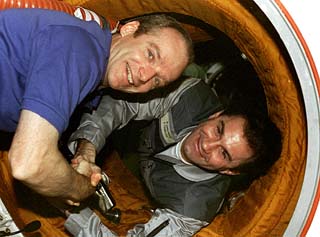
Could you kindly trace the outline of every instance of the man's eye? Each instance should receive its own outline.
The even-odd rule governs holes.
[[[227,159],[227,153],[224,151],[222,152],[224,159]]]
[[[154,77],[154,88],[160,87],[161,83],[161,79],[158,77]]]
[[[149,60],[153,60],[154,59],[154,55],[152,51],[150,50],[148,50],[148,58]]]
[[[228,159],[228,155],[226,151],[223,149],[222,148],[222,153],[223,159],[227,160]]]
[[[224,130],[224,123],[221,121],[220,120],[216,127],[216,131],[217,137],[221,138],[223,136]]]

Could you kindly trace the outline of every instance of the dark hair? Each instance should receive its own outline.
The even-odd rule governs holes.
[[[279,159],[282,147],[282,142],[281,133],[277,126],[271,121],[269,117],[255,112],[246,111],[244,108],[240,108],[236,105],[227,108],[222,114],[228,116],[239,116],[245,119],[246,121],[244,129],[244,134],[250,147],[254,152],[253,156],[249,160],[248,162],[244,163],[237,167],[231,170],[234,171],[247,174],[253,178],[256,178],[260,176],[265,175],[274,163]]]
[[[165,14],[149,14],[151,15],[147,15],[136,17],[130,20],[130,21],[137,20],[140,24],[137,30],[134,35],[136,37],[142,34],[146,34],[148,33],[155,32],[160,29],[165,28],[171,28],[177,31],[182,36],[185,41],[187,49],[188,59],[188,64],[193,62],[194,58],[193,42],[189,34],[186,29],[184,29],[182,25],[174,18]]]

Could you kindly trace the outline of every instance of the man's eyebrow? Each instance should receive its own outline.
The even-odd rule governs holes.
[[[220,124],[221,128],[220,126],[221,132],[220,130],[221,134],[221,138],[222,137],[224,136],[225,126],[225,122],[222,120],[220,120]],[[232,162],[233,161],[232,157],[226,148],[225,150],[224,148],[224,152],[225,151],[227,156],[229,160],[230,161]]]
[[[220,127],[221,131],[220,132],[222,136],[224,135],[225,123],[223,120],[220,120]]]

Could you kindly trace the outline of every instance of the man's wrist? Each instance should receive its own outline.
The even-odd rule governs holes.
[[[95,187],[91,185],[91,182],[90,177],[83,175],[75,170],[74,170],[73,176],[74,175],[73,181],[74,180],[71,185],[70,190],[74,190],[71,192],[71,196],[69,199],[75,202],[79,202],[85,199],[94,193],[95,189]]]
[[[95,163],[96,151],[96,149],[94,145],[89,141],[86,139],[82,138],[77,140],[77,147],[75,155],[75,157],[77,156],[81,156],[89,162],[91,163]]]

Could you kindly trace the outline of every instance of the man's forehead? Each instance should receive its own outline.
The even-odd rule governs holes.
[[[230,156],[231,156],[233,161],[236,162],[241,162],[246,161],[252,157],[253,153],[253,151],[249,144],[247,139],[245,136],[244,132],[245,120],[243,117],[239,116],[223,116],[222,119],[225,126],[225,134],[224,134],[226,137],[225,144],[229,151]]]
[[[164,36],[166,37],[165,42],[163,40],[157,39],[154,41],[149,43],[149,45],[156,49],[159,54],[158,60],[158,64],[160,77],[164,78],[169,81],[176,79],[180,76],[184,69],[187,65],[188,61],[188,58],[186,50],[184,52],[183,48],[179,47],[177,48],[180,50],[177,50],[176,45],[179,43],[167,39],[168,36]]]
[[[232,163],[233,162],[242,163],[244,163],[250,160],[253,155],[253,151],[246,140],[242,140],[244,141],[238,144],[238,149],[234,150],[231,150]]]

